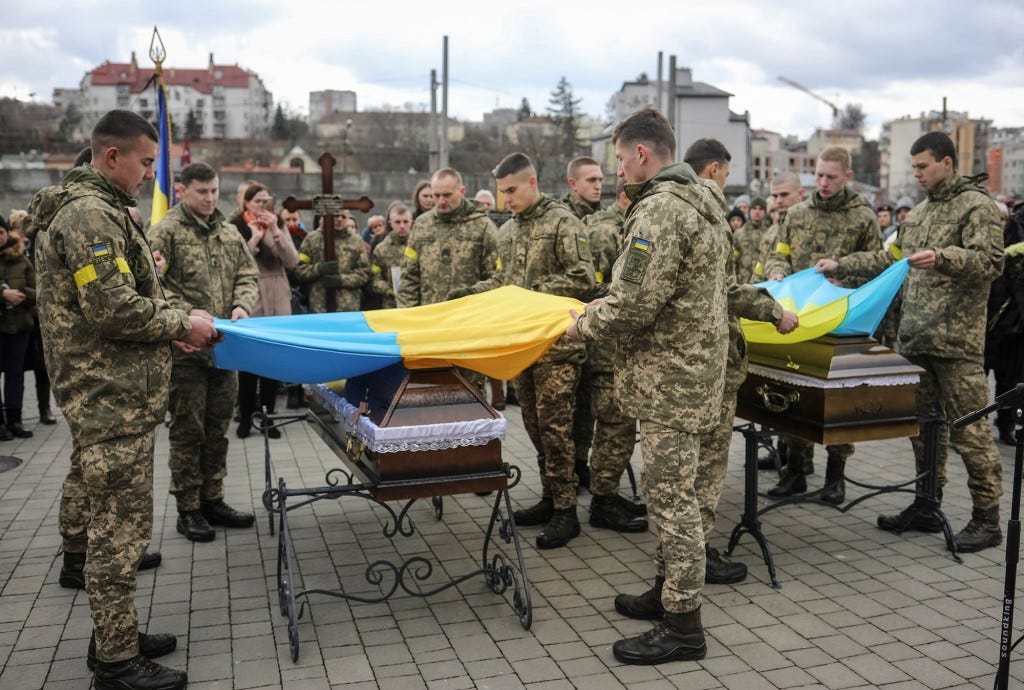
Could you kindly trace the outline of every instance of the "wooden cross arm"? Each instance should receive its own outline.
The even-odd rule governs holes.
[[[316,195],[311,199],[299,200],[292,196],[287,197],[281,205],[290,212],[295,212],[299,210],[312,210],[319,215],[334,215],[342,209],[359,211],[365,213],[369,212],[374,206],[374,202],[365,195],[357,199],[343,199],[339,195],[327,194]]]

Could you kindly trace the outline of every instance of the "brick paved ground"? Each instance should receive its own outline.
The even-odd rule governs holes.
[[[586,688],[893,688],[991,688],[995,664],[1005,556],[1000,548],[969,555],[956,565],[935,535],[894,536],[874,528],[875,515],[905,506],[906,495],[880,496],[844,515],[821,506],[792,505],[769,515],[764,528],[775,556],[782,588],[773,590],[750,537],[744,537],[735,556],[751,566],[751,577],[737,586],[708,586],[703,611],[709,649],[706,660],[649,667],[625,667],[612,659],[611,642],[649,627],[615,614],[611,599],[619,591],[640,592],[651,579],[652,534],[622,535],[586,526],[587,495],[581,495],[583,534],[564,549],[538,552],[532,544],[537,528],[521,530],[532,587],[533,626],[524,631],[503,599],[489,593],[479,577],[428,599],[397,595],[387,603],[357,604],[315,594],[299,625],[302,652],[297,663],[289,657],[287,625],[279,610],[276,586],[277,541],[262,519],[253,530],[220,531],[214,542],[193,545],[175,532],[175,506],[168,494],[166,429],[160,429],[157,446],[155,548],[163,552],[163,566],[139,575],[138,603],[141,619],[149,630],[179,634],[179,649],[162,662],[188,671],[192,688]],[[0,445],[0,451],[25,461],[0,478],[0,689],[90,687],[84,656],[91,626],[85,594],[59,587],[57,509],[71,446],[66,424],[35,426],[35,438]],[[410,513],[417,535],[391,542],[381,534],[382,510],[358,499],[320,502],[292,512],[290,523],[304,586],[370,592],[362,572],[375,559],[423,554],[438,562],[431,582],[470,571],[477,558],[488,507],[483,498],[469,495],[445,499],[443,520],[436,520],[428,503],[416,503]],[[273,446],[275,470],[292,487],[321,485],[336,459],[306,425],[295,424]],[[231,441],[227,500],[262,514],[263,446],[261,438]],[[848,474],[882,484],[909,475],[912,462],[908,441],[860,443]],[[503,457],[523,468],[523,481],[512,490],[513,503],[532,504],[540,491],[530,445],[513,406]],[[736,435],[715,545],[722,549],[742,506],[741,436]],[[944,507],[956,530],[971,513],[962,465],[954,455]],[[1008,516],[1013,450],[1001,445],[1005,471],[1004,523]],[[821,451],[812,486],[821,485],[824,461]],[[1024,679],[1024,664],[1014,664],[1014,684]],[[770,474],[762,473],[762,489],[769,487]]]

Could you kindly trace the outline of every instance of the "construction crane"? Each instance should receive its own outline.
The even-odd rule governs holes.
[[[805,86],[796,81],[784,76],[779,76],[778,80],[783,82],[805,93],[819,101],[827,105],[831,109],[833,118],[832,129],[838,129],[841,121],[841,109],[835,104],[812,91]]]

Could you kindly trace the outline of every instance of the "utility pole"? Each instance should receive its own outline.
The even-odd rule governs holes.
[[[441,138],[438,163],[438,168],[445,168],[449,167],[448,113],[448,94],[449,80],[448,57],[448,36],[444,34],[443,41],[442,89],[442,107],[440,132]]]
[[[677,90],[677,62],[676,55],[671,55],[669,59],[668,92],[667,96],[668,100],[667,105],[667,118],[671,126],[677,137],[679,136],[678,128],[676,118],[676,110],[677,100],[676,96]]]
[[[430,73],[430,93],[431,97],[430,114],[431,114],[428,141],[429,150],[428,161],[428,173],[439,169],[439,129],[437,107],[437,90],[438,86],[436,69],[432,69]]]

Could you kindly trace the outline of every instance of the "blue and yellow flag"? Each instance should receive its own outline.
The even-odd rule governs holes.
[[[781,281],[771,281],[760,283],[785,309],[798,313],[799,327],[787,335],[778,333],[773,324],[742,319],[741,323],[745,337],[749,342],[778,344],[802,342],[831,333],[837,335],[870,335],[874,333],[910,269],[908,261],[904,259],[895,263],[871,281],[856,289],[841,288],[832,284],[812,267],[787,277]]]
[[[250,318],[237,321],[215,320],[216,328],[225,339],[212,350],[218,368],[245,371],[272,379],[304,383],[322,383],[367,373],[399,362],[411,369],[457,365],[503,380],[513,378],[541,357],[571,324],[570,308],[582,313],[584,304],[574,299],[543,294],[510,286],[442,303],[409,308],[370,311]]]
[[[152,203],[152,208],[150,224],[154,225],[160,221],[174,203],[171,169],[170,144],[171,138],[171,122],[166,103],[166,91],[158,68],[156,75],[155,83],[157,91],[159,134],[158,154],[156,164],[156,175]]]

